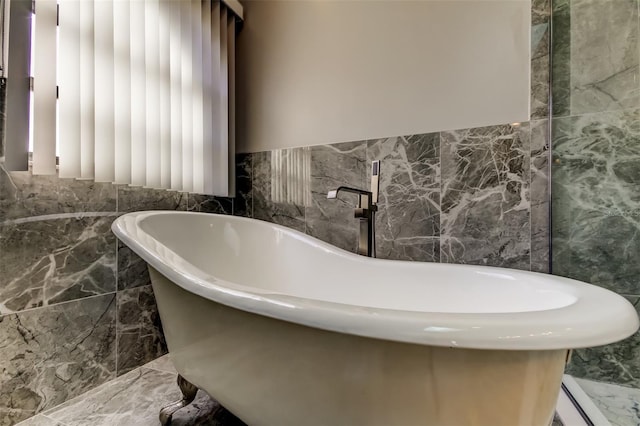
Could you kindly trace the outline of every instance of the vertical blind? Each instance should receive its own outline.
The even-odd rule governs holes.
[[[32,116],[33,166],[33,174],[55,174],[57,158],[60,177],[86,179],[223,196],[234,196],[235,143],[234,84],[236,21],[241,18],[241,6],[235,0],[227,3],[211,0],[36,0],[31,44],[34,54],[30,69],[33,94]],[[8,167],[15,170],[28,168],[22,161]],[[25,144],[31,135],[21,135],[21,142]],[[11,67],[12,53],[10,48],[8,61]],[[16,3],[31,0],[11,0]]]

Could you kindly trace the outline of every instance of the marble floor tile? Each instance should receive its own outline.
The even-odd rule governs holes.
[[[640,100],[640,87],[638,83],[640,76],[640,56],[638,42],[638,0],[571,0],[570,5],[571,22],[570,27],[570,73],[571,115],[575,115],[637,107]]]
[[[153,291],[151,286],[144,286],[117,292],[117,307],[118,311],[117,332],[118,351],[117,356],[117,375],[121,375],[167,353],[167,348]]]
[[[640,110],[630,110],[555,119],[553,123],[552,204],[553,248],[553,265],[555,274],[571,277],[608,288],[623,294],[640,294],[640,263],[636,261],[640,255],[640,193],[637,189],[640,184],[640,128],[636,125],[640,119]]]
[[[41,414],[30,418],[24,421],[19,423],[20,426],[67,426],[63,424],[47,417]]]
[[[0,313],[7,313],[108,293],[115,291],[115,250],[116,240],[110,229],[113,216],[104,217],[84,217],[16,223],[5,222],[0,228],[0,250],[2,254],[0,261]]]
[[[530,201],[529,197],[530,175],[530,131],[528,122],[516,125],[495,126],[441,133],[442,202],[441,207],[441,261],[449,263],[466,263],[526,269],[530,269]]]
[[[236,157],[236,198],[234,199],[233,214],[239,216],[252,217],[253,204],[252,187],[252,154],[238,154]]]
[[[440,192],[441,188],[440,175],[440,135],[436,133],[428,134],[398,137],[369,141],[367,148],[367,163],[376,160],[381,160],[379,211],[376,215],[377,249],[377,257],[388,259],[440,262]]]
[[[253,218],[279,224],[303,232],[305,231],[305,206],[311,204],[310,171],[310,152],[308,148],[295,148],[297,149],[280,150],[256,153],[252,155],[253,181],[252,185],[253,197]]]
[[[180,398],[181,394],[176,384],[176,375],[163,371],[141,368],[132,371],[107,384],[88,392],[84,395],[47,412],[47,416],[68,426],[84,426],[90,424],[94,426],[149,426],[158,424],[158,415],[160,408]],[[228,426],[243,424],[203,392],[199,391],[196,400],[193,404],[175,414],[172,425],[193,426],[197,425]]]
[[[8,426],[57,405],[115,377],[115,343],[116,315],[115,294],[109,294],[0,317],[0,345],[2,352],[0,359],[0,425]]]
[[[144,368],[162,371],[177,374],[177,372],[171,361],[170,354],[165,355],[160,357],[148,363],[143,366]]]
[[[340,185],[369,190],[369,185],[366,185],[367,168],[366,159],[367,142],[350,142],[331,145],[316,146],[310,147],[311,163],[310,183],[311,197],[311,204],[305,208],[306,233],[314,237],[351,252],[356,252],[358,245],[359,223],[354,217],[354,210],[358,203],[358,196],[350,193],[340,193],[337,199],[327,199],[327,191],[337,189]]]
[[[596,406],[610,422],[612,426],[636,426],[640,425],[640,389],[635,389],[617,385],[576,378],[576,381],[584,391],[592,400]]]

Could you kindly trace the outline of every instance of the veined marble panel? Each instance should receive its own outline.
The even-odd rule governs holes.
[[[623,294],[640,294],[640,263],[636,262],[640,255],[640,168],[640,110],[631,110],[562,118],[553,120],[553,248],[553,265],[555,274],[571,277],[605,287]]]
[[[127,246],[118,240],[117,257],[117,287],[118,291],[144,286],[150,285],[151,283],[146,262],[136,254]]]
[[[378,258],[438,262],[440,258],[440,244],[439,240],[440,226],[440,133],[434,133],[381,139],[368,142],[367,163],[376,160],[381,160],[379,210],[376,217],[377,253]]]
[[[115,186],[109,183],[98,183],[86,180],[60,179],[56,176],[35,176],[28,172],[8,172],[0,164],[0,222],[12,219],[64,213],[87,212],[116,212],[116,191]]]
[[[6,91],[7,87],[6,83],[6,79],[2,78],[0,80],[0,157],[4,157],[5,142],[6,116]]]
[[[26,222],[6,222],[0,226],[0,250],[2,254],[0,261],[0,313],[8,313],[111,292],[115,291],[115,255],[116,241],[110,229],[113,216],[99,217],[100,216]]]
[[[550,56],[551,0],[532,0],[532,29],[531,62],[531,120],[547,118],[549,113]]]
[[[167,348],[153,291],[151,286],[144,286],[117,292],[117,306],[118,310],[117,335],[118,346],[117,361],[117,374],[121,375],[167,353]]]
[[[175,382],[175,374],[143,368],[130,372],[82,396],[47,412],[47,416],[69,426],[112,426],[153,425],[158,424],[158,413],[161,407],[181,398],[181,394]],[[244,424],[223,408],[203,392],[199,391],[195,401],[187,407],[175,413],[172,424],[186,426],[206,425],[215,426],[240,426]]]
[[[310,205],[305,207],[306,227],[306,233],[336,246],[355,253],[358,246],[359,220],[354,218],[354,210],[358,203],[358,196],[350,193],[340,193],[337,199],[327,199],[327,192],[342,186],[348,186],[360,189],[370,189],[366,182],[367,171],[366,156],[367,142],[349,142],[338,144],[310,147]]]
[[[187,205],[189,211],[206,213],[225,214],[231,215],[233,211],[233,199],[225,197],[217,197],[208,195],[196,194],[188,194],[188,201]]]
[[[530,128],[528,123],[514,125],[494,126],[441,133],[442,202],[441,211],[441,261],[449,263],[465,263],[530,269],[530,204],[529,195],[530,165]]]
[[[567,368],[567,373],[581,378],[624,385],[640,388],[640,333],[636,333],[626,340],[605,346],[574,350],[570,364]],[[640,296],[628,297],[640,314]]]
[[[2,352],[0,359],[0,425],[7,426],[32,416],[46,409],[57,405],[115,377],[115,349],[116,307],[114,294],[110,294],[0,317],[0,345]]]
[[[531,122],[531,271],[537,272],[550,273],[549,255],[550,235],[550,208],[549,201],[551,185],[549,171],[550,147],[549,143],[550,133],[548,120]]]
[[[253,218],[279,224],[303,232],[305,231],[305,204],[310,204],[311,195],[310,180],[310,163],[304,158],[311,155],[308,147],[263,152],[252,154],[253,185]]]
[[[609,421],[612,426],[636,426],[640,425],[640,390],[612,384],[598,382],[576,378],[576,381],[597,407]]]
[[[553,97],[552,98],[552,115],[555,117],[568,116],[571,112],[571,51],[572,47],[571,36],[571,13],[569,0],[552,0],[552,6],[553,10],[552,19],[553,36],[551,40],[552,70],[551,71],[552,77],[551,81]]]
[[[236,157],[236,197],[233,201],[234,205],[233,214],[239,216],[252,217],[253,202],[252,199],[252,154],[238,154]]]
[[[117,185],[118,208],[117,211],[122,213],[135,211],[156,210],[187,210],[187,202],[188,194],[182,192],[135,187],[124,185]]]
[[[638,0],[572,0],[570,4],[571,22],[570,39],[571,45],[570,74],[571,94],[571,115],[638,107],[640,100],[640,86],[638,82],[640,77],[640,58],[638,40]]]

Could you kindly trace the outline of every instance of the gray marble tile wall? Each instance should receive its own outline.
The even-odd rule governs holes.
[[[326,192],[343,184],[367,189],[370,178],[369,163],[374,160],[382,160],[379,211],[376,217],[378,258],[434,262],[445,262],[490,265],[548,272],[548,155],[547,120],[533,122],[352,142],[251,154],[252,192],[252,207],[245,215],[293,228],[354,253],[357,246],[357,222],[352,216],[357,197],[349,194],[341,195],[338,200],[327,200]],[[302,149],[310,152],[309,176],[294,173],[280,174],[273,158],[301,157],[294,154]],[[275,195],[292,187],[301,188],[309,195],[298,199],[282,200]]]
[[[553,7],[552,195],[552,219],[553,273],[582,280],[607,288],[625,296],[637,306],[640,295],[640,269],[637,265],[640,248],[640,86],[639,0],[554,0]],[[626,385],[640,387],[640,335],[636,335],[618,344],[575,352],[569,371],[580,377]]]
[[[111,223],[120,214],[136,210],[169,209],[233,213],[232,200],[68,179],[60,179],[54,176],[34,176],[29,172],[7,172],[0,164],[0,349],[0,425],[10,425],[80,394],[162,355],[167,351],[149,277],[144,262],[123,245],[118,243],[110,230]]]

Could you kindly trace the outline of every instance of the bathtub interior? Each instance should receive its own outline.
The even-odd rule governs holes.
[[[146,234],[190,264],[207,274],[230,285],[260,293],[275,294],[367,307],[419,312],[476,313],[500,313],[540,311],[560,308],[576,303],[577,297],[573,288],[558,279],[551,285],[548,278],[525,272],[494,268],[393,261],[366,258],[341,250],[298,232],[256,220],[206,214],[186,213],[151,214],[140,219],[139,226]],[[492,297],[499,292],[500,298]]]

